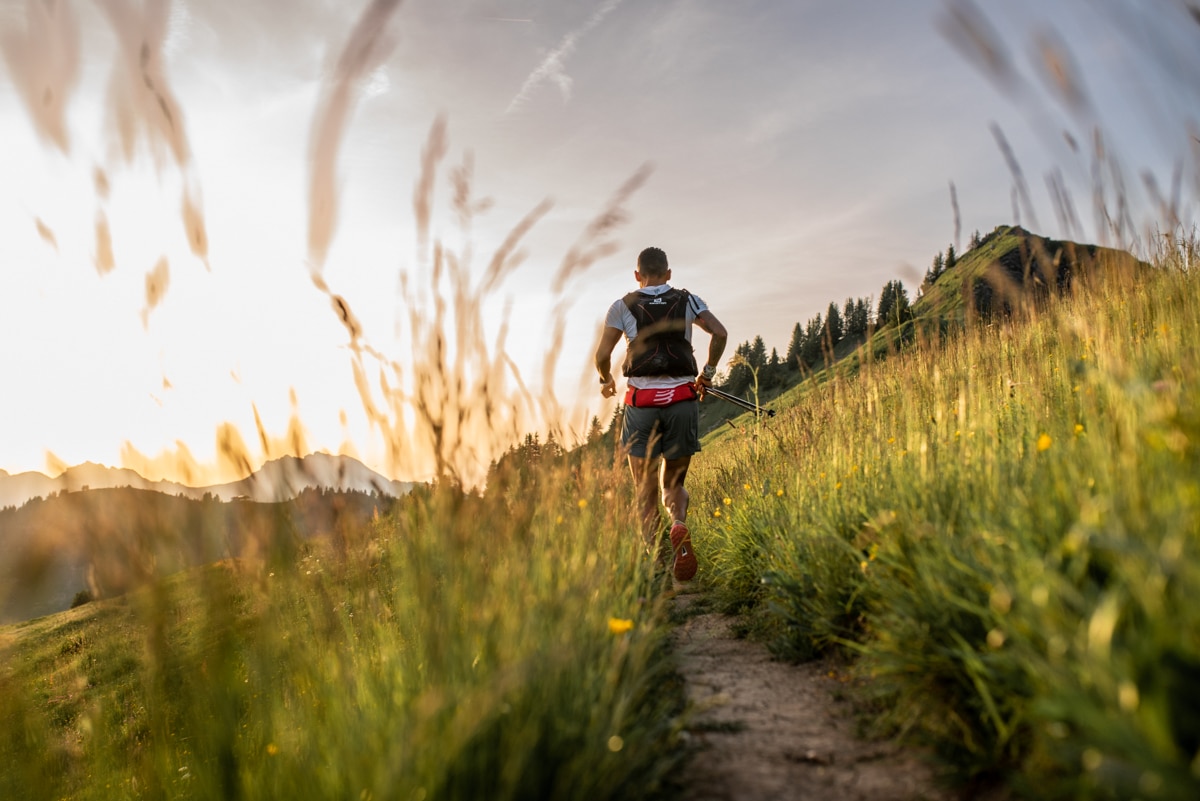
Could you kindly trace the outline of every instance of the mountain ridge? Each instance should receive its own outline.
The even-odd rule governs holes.
[[[416,484],[388,479],[353,457],[316,452],[301,457],[288,455],[268,461],[247,477],[236,481],[196,487],[169,480],[151,480],[128,468],[109,467],[91,461],[69,467],[55,478],[33,470],[13,474],[0,469],[0,508],[22,505],[30,500],[59,492],[70,492],[126,487],[202,499],[206,494],[223,501],[244,500],[271,502],[291,499],[305,489],[351,490],[400,497],[408,493]]]

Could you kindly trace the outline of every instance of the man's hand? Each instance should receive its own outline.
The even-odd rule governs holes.
[[[608,398],[615,396],[617,392],[615,378],[610,374],[606,380],[602,375],[601,378],[601,397]]]
[[[707,393],[707,389],[712,386],[712,380],[702,374],[696,377],[695,386],[698,400],[703,400]]]

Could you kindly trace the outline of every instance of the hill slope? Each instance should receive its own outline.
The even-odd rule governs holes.
[[[1061,293],[1070,290],[1076,281],[1100,271],[1130,270],[1148,266],[1125,251],[1039,236],[1019,226],[1000,226],[982,240],[979,245],[961,256],[956,265],[942,274],[912,305],[914,320],[937,318],[963,321],[973,316],[988,316],[1011,313],[1024,305],[1042,301],[1052,292]]]
[[[941,279],[914,309],[925,315],[878,333],[853,373],[849,359],[779,400],[779,415],[709,449],[689,472],[692,535],[702,570],[722,605],[754,613],[751,621],[779,654],[803,661],[831,652],[856,657],[875,722],[919,735],[963,779],[1009,784],[1021,795],[1052,798],[1139,797],[1200,798],[1194,758],[1200,745],[1200,698],[1193,678],[1200,674],[1200,615],[1194,602],[1200,582],[1200,302],[1192,241],[1178,257],[1143,269],[1129,256],[1096,250],[1045,252],[1049,272],[1019,274],[1027,294],[1008,297],[1012,322],[954,326],[975,312],[979,271],[1006,266],[1002,253],[984,251]],[[1079,288],[1058,301],[1026,303],[1038,286],[1059,287],[1063,264],[1075,265],[1066,277]],[[876,345],[887,359],[871,361]],[[1013,271],[999,283],[1018,284]]]
[[[844,338],[823,349],[827,363],[801,371],[794,365],[763,366],[759,370],[760,390],[741,392],[741,396],[767,407],[775,403],[782,408],[794,404],[812,382],[821,383],[835,373],[844,375],[858,371],[864,359],[882,359],[919,337],[940,337],[975,320],[1010,316],[1043,304],[1051,294],[1067,293],[1078,283],[1103,274],[1126,273],[1150,267],[1125,251],[1038,236],[1019,226],[998,226],[922,291],[901,320],[883,326],[875,319],[865,336]],[[713,434],[748,412],[732,404],[711,397],[701,405],[701,434]],[[721,387],[729,392],[731,381]]]

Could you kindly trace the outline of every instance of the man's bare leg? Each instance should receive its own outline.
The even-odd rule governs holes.
[[[669,459],[664,461],[662,469],[662,501],[672,516],[672,522],[686,522],[690,494],[685,490],[684,483],[690,463],[691,456],[675,459]]]
[[[660,523],[659,500],[659,457],[637,457],[630,455],[628,460],[637,494],[637,506],[643,539],[647,547],[652,553],[656,553],[658,532]]]
[[[664,463],[662,471],[662,500],[669,510],[673,519],[670,537],[674,556],[673,573],[676,581],[690,581],[696,573],[697,563],[686,524],[689,496],[684,486],[684,482],[690,461],[690,456],[678,459],[668,460]]]

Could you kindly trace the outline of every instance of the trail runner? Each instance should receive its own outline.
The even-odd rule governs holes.
[[[611,371],[611,354],[623,333],[628,343],[622,373],[627,379],[621,441],[627,455],[636,490],[642,535],[650,552],[658,554],[656,533],[660,522],[659,497],[671,517],[670,538],[674,555],[673,574],[678,581],[692,580],[698,567],[686,523],[689,496],[684,484],[692,455],[700,451],[698,401],[703,399],[727,343],[727,330],[697,295],[669,286],[671,275],[666,254],[658,247],[648,247],[639,254],[634,277],[640,288],[615,301],[608,309],[595,358],[603,398],[617,395],[616,381]],[[710,334],[707,363],[698,370],[690,338],[693,324]]]

